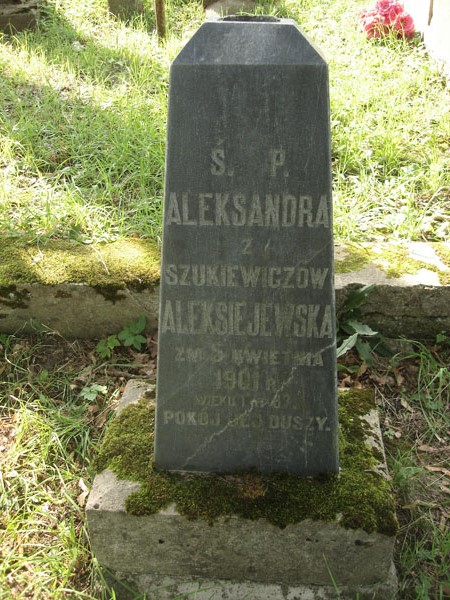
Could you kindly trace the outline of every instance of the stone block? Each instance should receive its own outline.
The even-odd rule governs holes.
[[[36,23],[38,12],[38,0],[18,0],[14,1],[8,0],[3,0],[0,4],[0,31],[8,33],[16,31],[21,31],[33,27]]]
[[[143,13],[144,8],[142,0],[108,0],[109,11],[116,16],[120,18],[129,18],[135,15]]]
[[[392,559],[395,537],[376,530],[369,531],[343,526],[341,512],[332,520],[313,520],[308,518],[280,527],[262,518],[252,519],[234,515],[220,517],[211,522],[206,518],[193,519],[181,514],[173,502],[154,514],[136,515],[126,511],[127,498],[139,489],[140,483],[119,479],[110,469],[104,469],[95,479],[86,507],[88,524],[93,550],[99,562],[108,573],[118,599],[132,598],[127,587],[156,600],[196,597],[202,600],[245,598],[249,600],[300,600],[334,599],[338,589],[343,599],[391,600],[395,596],[396,577]],[[386,477],[383,448],[376,410],[371,410],[366,414],[353,417],[364,423],[365,443],[376,450],[379,461],[365,476],[369,486],[375,472],[382,478]],[[135,402],[140,394],[133,393]]]
[[[123,289],[110,290],[107,286],[103,288],[77,283],[65,283],[58,285],[46,285],[37,283],[0,287],[0,332],[9,333],[21,332],[30,333],[44,327],[58,332],[65,337],[74,338],[98,339],[120,331],[131,321],[146,315],[148,331],[157,327],[157,316],[159,303],[158,286],[150,286],[140,290],[134,290],[124,286]]]
[[[63,276],[60,284],[57,277],[49,279],[51,272],[47,268],[47,259],[40,262],[35,281],[23,282],[22,258],[8,270],[10,257],[0,250],[0,333],[33,333],[39,323],[67,338],[84,338],[97,339],[120,331],[129,321],[145,315],[150,329],[157,326],[159,305],[159,270],[156,266],[153,281],[148,281],[149,275],[142,271],[142,260],[137,261],[126,248],[118,247],[106,262],[110,275],[97,275],[93,267],[91,280],[97,279],[98,286],[88,280],[85,284],[71,278],[72,267]],[[374,288],[361,307],[362,320],[387,337],[403,336],[412,339],[435,339],[436,334],[450,330],[450,246],[415,242],[407,245],[381,245],[335,246],[335,269],[336,305],[339,313],[350,292],[360,286],[374,284]],[[113,271],[120,257],[128,264],[129,279],[121,282]],[[64,250],[60,255],[74,267],[80,264],[80,255]],[[40,253],[40,249],[30,247],[28,260],[32,265]],[[400,256],[393,265],[391,258],[392,253]]]

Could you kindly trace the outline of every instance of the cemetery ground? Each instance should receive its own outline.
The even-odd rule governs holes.
[[[126,23],[109,17],[105,0],[48,0],[37,30],[0,38],[0,232],[3,240],[15,239],[21,245],[39,248],[93,246],[130,239],[160,241],[168,71],[169,63],[205,17],[200,3],[175,0],[167,3],[168,39],[158,46],[150,2],[145,13]],[[94,473],[92,462],[107,422],[126,382],[134,377],[155,380],[156,338],[135,339],[137,348],[123,346],[131,335],[97,341],[69,341],[48,330],[29,337],[0,335],[0,536],[0,598],[110,598],[90,550],[83,509]],[[444,76],[418,39],[411,42],[391,39],[370,43],[358,29],[358,12],[370,2],[343,0],[284,0],[258,3],[256,11],[295,19],[326,55],[330,66],[334,215],[336,239],[355,242],[428,240],[442,252],[450,234],[450,167],[450,92]],[[402,600],[450,598],[449,467],[450,340],[444,334],[426,344],[416,341],[404,342],[388,357],[372,356],[372,365],[350,352],[340,358],[340,387],[368,387],[375,390],[395,493],[400,524],[396,553]]]
[[[91,556],[84,517],[84,506],[94,474],[93,460],[107,423],[127,381],[136,377],[155,383],[157,348],[154,335],[136,344],[139,350],[121,344],[113,348],[109,358],[103,358],[105,345],[90,341],[68,341],[50,331],[26,338],[2,335],[0,341],[2,360],[0,364],[1,407],[0,434],[1,538],[0,599],[25,598],[112,598],[104,586],[95,558]],[[427,346],[417,342],[403,342],[389,358],[374,354],[371,367],[352,352],[340,358],[339,385],[343,388],[369,388],[375,391],[396,499],[397,514],[400,524],[395,556],[400,582],[400,600],[442,600],[450,596],[449,467],[450,339],[442,335],[438,342]]]

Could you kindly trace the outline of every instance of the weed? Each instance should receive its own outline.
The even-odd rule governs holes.
[[[367,365],[371,366],[373,361],[373,352],[376,350],[385,354],[388,351],[383,341],[383,336],[369,327],[360,320],[359,308],[374,287],[374,285],[367,285],[350,292],[338,314],[337,332],[338,347],[336,353],[338,359],[354,347],[358,355]]]
[[[97,398],[99,394],[104,395],[107,393],[107,387],[104,385],[95,384],[91,384],[82,388],[80,392],[80,397],[90,402],[94,402]]]
[[[98,354],[101,358],[110,358],[112,355],[115,348],[120,347],[120,342],[117,337],[118,336],[114,334],[102,339],[97,343],[96,350]]]
[[[146,342],[146,338],[141,334],[144,332],[146,325],[146,321],[145,317],[141,316],[136,321],[132,321],[118,334],[118,338],[122,341],[125,347],[132,347],[139,351]]]
[[[132,321],[122,330],[116,335],[115,334],[111,335],[106,338],[99,340],[96,346],[96,351],[101,358],[111,358],[114,350],[122,345],[126,347],[131,347],[139,351],[146,344],[147,340],[142,334],[145,330],[146,324],[146,320],[143,315],[136,320]]]

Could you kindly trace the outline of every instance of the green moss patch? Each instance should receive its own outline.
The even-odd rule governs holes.
[[[86,245],[60,240],[50,240],[42,245],[31,244],[24,238],[5,238],[0,241],[0,287],[6,287],[22,283],[40,283],[50,285],[65,283],[83,283],[107,290],[119,289],[125,286],[138,287],[154,286],[159,280],[159,269],[160,253],[156,244],[152,241],[140,239],[124,239],[110,243],[91,245]]]
[[[347,244],[340,246],[345,256],[342,258],[336,257],[335,268],[336,273],[346,273],[361,270],[369,264],[373,264],[386,273],[387,278],[399,278],[406,274],[415,274],[421,269],[426,269],[437,274],[442,285],[450,285],[450,248],[446,245],[441,243],[429,244],[448,269],[447,271],[442,270],[438,265],[411,257],[409,248],[405,245],[391,244],[373,244],[359,245]]]
[[[126,510],[135,515],[153,514],[173,503],[180,513],[192,519],[202,518],[211,523],[217,518],[235,515],[252,520],[262,518],[280,527],[300,522],[305,519],[332,521],[337,519],[345,527],[394,535],[398,528],[391,486],[374,468],[380,461],[379,453],[368,446],[364,441],[370,427],[362,417],[374,408],[373,395],[370,391],[353,390],[339,395],[340,447],[341,474],[307,478],[285,473],[264,474],[254,471],[241,472],[225,475],[182,474],[158,471],[153,467],[154,405],[145,400],[128,407],[110,423],[96,461],[96,470],[111,469],[119,478],[138,481],[142,484],[140,490],[128,496]]]
[[[345,245],[341,248],[345,253],[345,257],[341,259],[337,257],[335,259],[335,273],[344,273],[353,272],[361,270],[370,262],[371,258],[370,252],[367,248],[350,245]]]

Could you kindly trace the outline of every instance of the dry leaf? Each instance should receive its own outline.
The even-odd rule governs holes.
[[[414,412],[414,410],[405,399],[402,398],[400,401],[402,407],[409,411],[410,413]]]
[[[395,383],[394,378],[388,375],[386,375],[380,376],[374,373],[372,374],[371,375],[371,379],[380,385],[394,385]]]
[[[450,469],[442,468],[444,467],[429,466],[425,466],[425,469],[431,472],[434,472],[441,473],[449,477],[450,477]]]
[[[108,417],[108,413],[106,410],[101,413],[96,421],[96,426],[98,429],[102,429],[106,422]]]
[[[99,407],[96,405],[89,405],[87,408],[87,412],[90,419],[92,419],[99,411]]]
[[[394,370],[394,374],[396,382],[398,387],[401,387],[403,384],[405,380],[400,370],[398,368]]]
[[[357,373],[356,376],[358,378],[365,374],[368,368],[366,363],[364,361],[359,368]]]
[[[88,492],[88,488],[84,482],[82,478],[80,478],[78,483],[79,487],[82,491],[83,492]]]
[[[87,492],[83,492],[77,496],[77,503],[80,507],[84,508],[86,504],[87,499],[89,492],[85,491]]]
[[[84,482],[82,478],[80,478],[78,482],[78,486],[82,491],[82,493],[78,495],[77,500],[78,505],[83,508],[85,506],[87,498],[89,494],[89,492],[88,488]]]
[[[440,452],[440,450],[430,446],[426,445],[420,445],[418,448],[419,451],[429,453],[435,453]]]
[[[131,364],[132,368],[133,367],[144,365],[148,363],[150,359],[149,355],[144,353],[136,353],[133,358],[133,362]]]

